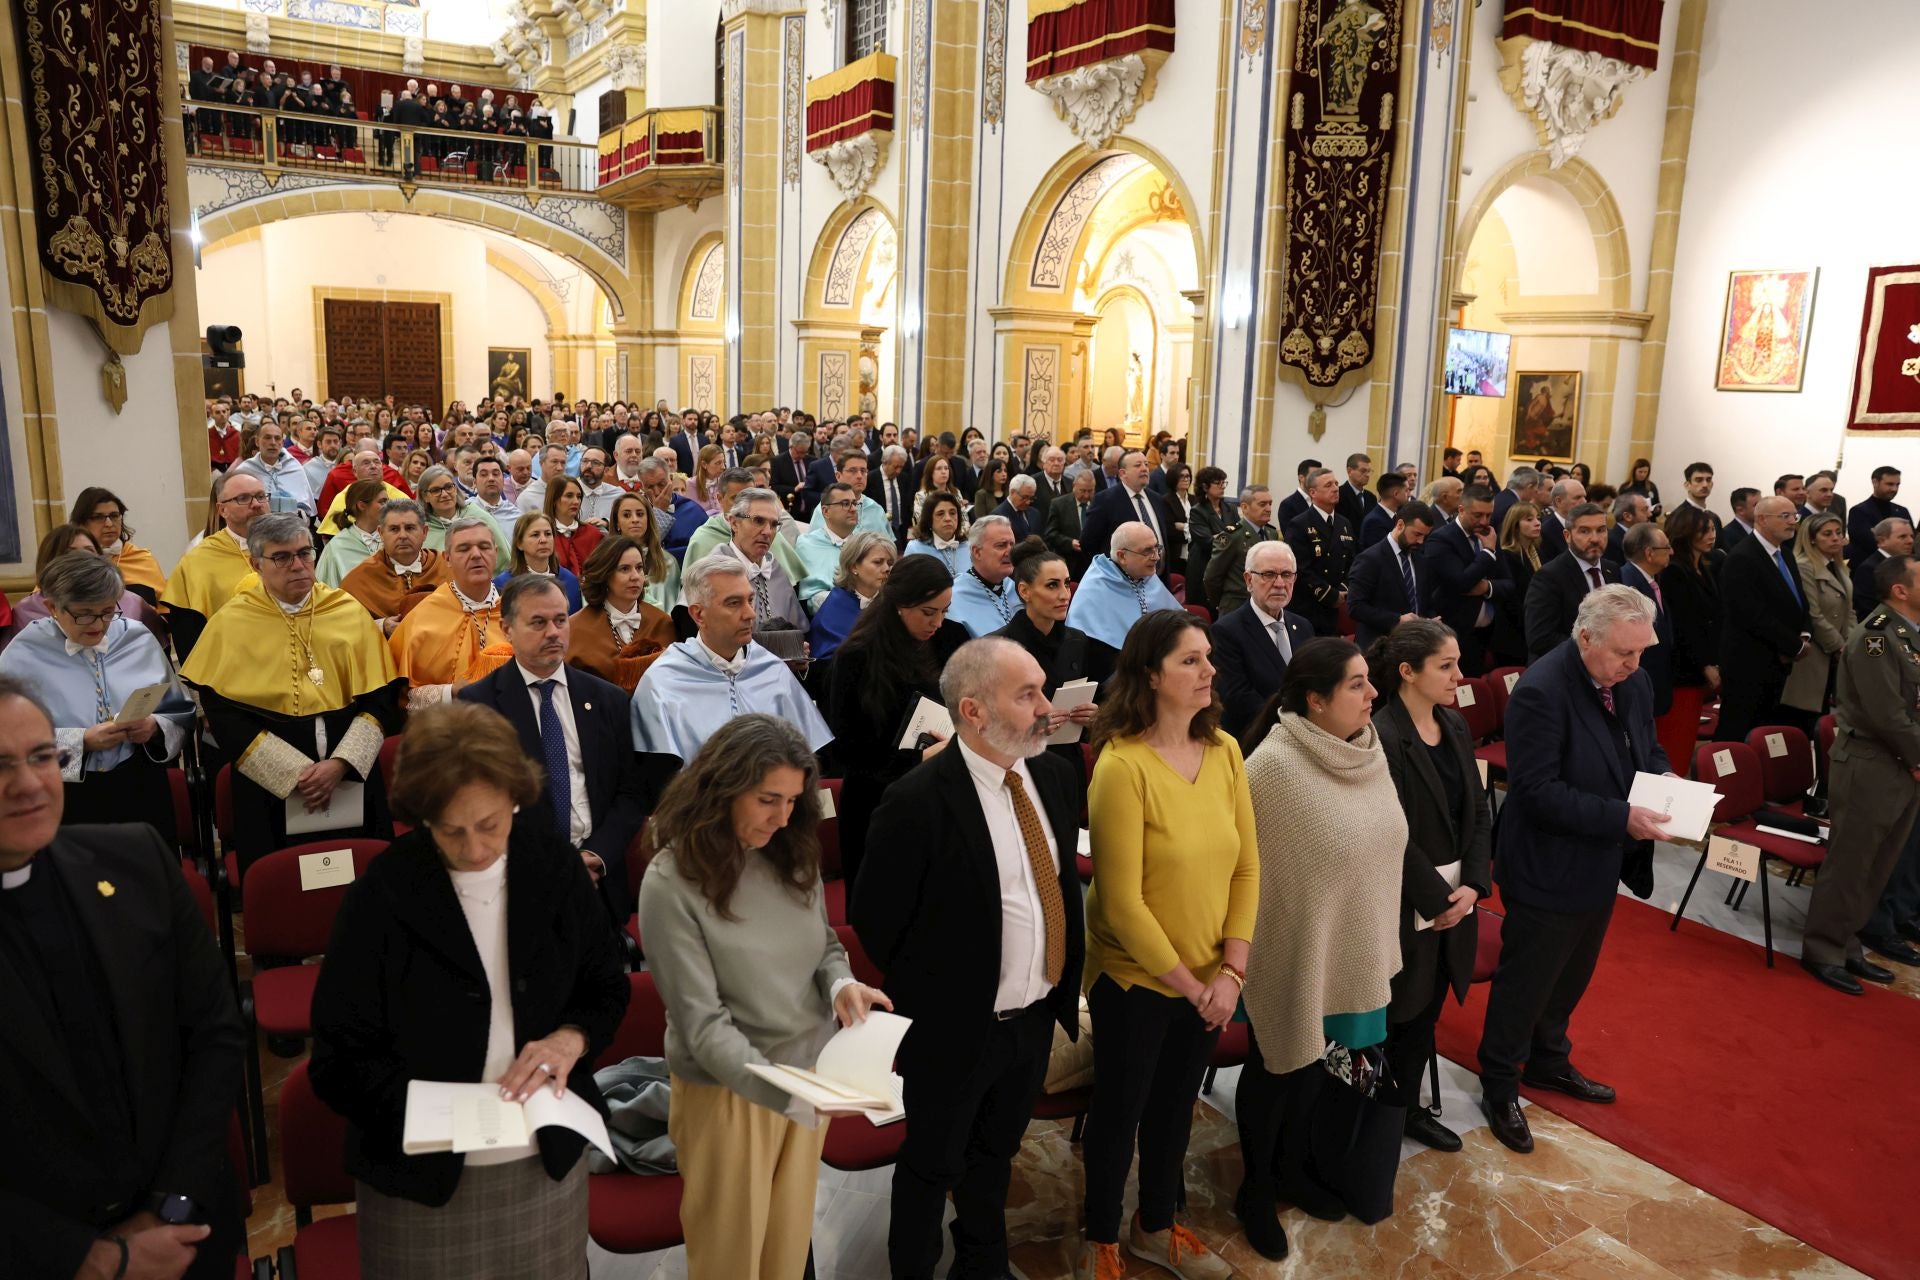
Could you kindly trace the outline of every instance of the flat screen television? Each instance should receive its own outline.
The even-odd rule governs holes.
[[[1449,328],[1444,377],[1444,391],[1456,395],[1502,397],[1506,396],[1512,334],[1455,327]]]

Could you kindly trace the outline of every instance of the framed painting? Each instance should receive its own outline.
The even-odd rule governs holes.
[[[1817,269],[1733,271],[1729,277],[1715,385],[1719,391],[1799,392],[1803,385],[1806,351],[1818,274]]]
[[[488,350],[488,376],[489,396],[496,401],[503,399],[510,401],[517,397],[524,399],[529,397],[530,351],[525,349],[490,348]]]
[[[1577,371],[1522,371],[1512,374],[1513,413],[1508,452],[1509,458],[1531,461],[1543,458],[1553,461],[1570,463],[1573,459],[1578,426],[1581,374]]]

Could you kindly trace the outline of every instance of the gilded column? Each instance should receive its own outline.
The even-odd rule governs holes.
[[[724,7],[725,111],[726,144],[724,198],[726,203],[727,357],[726,383],[732,407],[747,410],[769,407],[776,402],[775,326],[777,322],[778,204],[781,175],[782,68],[782,18],[805,11],[799,0],[726,0]]]

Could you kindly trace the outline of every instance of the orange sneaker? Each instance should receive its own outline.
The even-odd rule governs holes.
[[[1130,1224],[1128,1246],[1130,1252],[1187,1280],[1230,1280],[1234,1273],[1230,1265],[1213,1253],[1188,1229],[1176,1222],[1167,1230],[1150,1233],[1143,1230],[1137,1212]]]
[[[1120,1255],[1118,1244],[1087,1241],[1076,1264],[1074,1275],[1076,1280],[1123,1280],[1126,1266]]]

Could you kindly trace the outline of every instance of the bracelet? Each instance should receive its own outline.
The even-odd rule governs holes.
[[[1222,962],[1219,970],[1236,982],[1237,987],[1244,989],[1246,978],[1245,974],[1230,964]]]
[[[119,1262],[111,1280],[123,1280],[127,1273],[130,1261],[130,1255],[128,1242],[123,1236],[116,1234],[110,1234],[102,1237],[102,1239],[117,1245],[119,1250]]]

